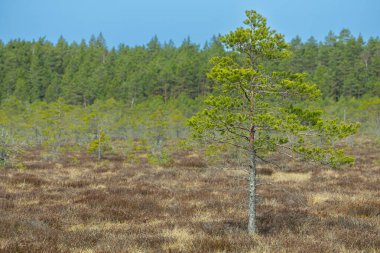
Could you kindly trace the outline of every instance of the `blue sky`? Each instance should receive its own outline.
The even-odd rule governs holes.
[[[361,34],[366,38],[380,36],[380,0],[320,0],[316,1],[294,0],[176,0],[10,0],[0,0],[0,39],[6,42],[11,39],[19,38],[29,40],[36,39],[45,36],[48,41],[56,42],[61,34],[68,42],[84,40],[88,40],[92,33],[96,35],[102,32],[109,47],[117,46],[121,43],[129,45],[138,45],[145,44],[156,34],[161,41],[167,41],[171,39],[178,45],[188,36],[195,42],[201,44],[208,40],[215,34],[224,34],[242,25],[244,18],[244,9],[255,9],[268,18],[269,25],[286,36],[287,41],[299,34],[305,40],[312,35],[322,41],[330,30],[338,33],[343,28],[348,28],[356,36]]]

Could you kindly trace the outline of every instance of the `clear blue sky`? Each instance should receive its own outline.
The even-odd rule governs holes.
[[[88,40],[92,33],[96,35],[102,32],[109,47],[116,46],[122,43],[129,45],[138,45],[145,44],[156,34],[161,41],[167,41],[171,39],[178,45],[188,36],[195,42],[201,44],[208,40],[215,34],[223,34],[241,25],[244,18],[244,9],[255,9],[268,18],[269,25],[286,36],[287,41],[299,34],[304,40],[313,35],[319,40],[323,40],[325,36],[331,30],[337,33],[343,28],[348,28],[356,36],[361,33],[365,38],[380,36],[380,0],[280,0],[142,0],[0,0],[0,39],[6,42],[12,39],[18,38],[30,40],[45,36],[48,41],[56,42],[60,35],[70,42],[84,39]]]

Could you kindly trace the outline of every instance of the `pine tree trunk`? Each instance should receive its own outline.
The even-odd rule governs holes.
[[[250,163],[249,184],[249,209],[248,232],[251,233],[257,233],[256,218],[256,166],[256,152],[253,147],[251,147],[250,154]]]
[[[248,232],[251,233],[257,233],[256,218],[256,160],[255,139],[255,127],[253,124],[250,129],[249,138],[249,154],[250,158],[249,173],[249,183],[248,187],[249,193],[249,210],[248,217],[249,215],[248,224]],[[251,110],[253,111],[253,104]]]

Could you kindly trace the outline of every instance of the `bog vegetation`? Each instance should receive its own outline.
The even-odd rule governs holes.
[[[286,51],[286,57],[275,55],[269,50],[258,58],[246,59],[244,54],[255,49],[239,47],[243,33],[216,37],[202,46],[195,44],[187,37],[179,47],[170,42],[161,43],[156,36],[145,46],[130,47],[122,44],[117,48],[108,48],[102,34],[80,43],[67,43],[63,37],[54,44],[42,38],[37,41],[13,40],[0,45],[0,249],[6,251],[60,252],[92,250],[98,252],[130,251],[154,252],[161,251],[187,252],[234,251],[299,251],[300,240],[310,252],[374,251],[380,247],[378,202],[379,180],[380,103],[380,39],[355,37],[345,28],[337,35],[330,32],[322,43],[312,37],[303,43],[298,36],[287,44],[276,34],[270,33]],[[253,237],[245,233],[248,221],[246,181],[247,155],[238,148],[243,142],[228,137],[237,136],[251,137],[240,133],[252,130],[252,121],[261,123],[253,126],[257,144],[258,200],[257,226],[262,235]],[[251,77],[259,79],[258,84],[269,87],[273,78],[290,89],[285,91],[274,87],[247,97],[245,81],[239,92],[232,84]],[[315,165],[305,165],[303,159],[310,158],[336,166],[355,161],[334,150],[345,145],[350,147],[349,156],[356,158],[353,168],[323,171]],[[209,137],[227,137],[220,142],[193,141],[187,121],[205,108],[204,119],[199,114],[189,122],[200,133],[214,129]],[[295,152],[304,153],[300,160],[291,160],[288,151],[279,152],[276,145],[286,148],[287,144],[296,144]],[[310,130],[324,133],[323,138],[307,140]],[[296,98],[286,96],[294,88],[298,89]],[[251,114],[250,105],[253,100],[258,114]],[[348,137],[358,126],[356,122],[360,123],[359,134]],[[311,144],[321,147],[328,145],[329,149],[313,149]],[[321,100],[310,101],[304,98],[319,96]],[[261,22],[252,18],[253,26]],[[326,229],[337,232],[325,234]],[[234,129],[229,124],[238,122]],[[276,165],[272,166],[267,161],[274,161]]]

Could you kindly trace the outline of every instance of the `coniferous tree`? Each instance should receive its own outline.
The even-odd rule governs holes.
[[[332,120],[324,120],[320,111],[297,106],[297,102],[303,102],[318,99],[320,92],[317,87],[308,81],[302,73],[293,74],[288,72],[274,72],[268,69],[263,63],[289,57],[288,46],[285,42],[283,36],[270,29],[267,25],[266,19],[254,11],[246,11],[247,19],[244,23],[245,27],[238,28],[221,38],[222,42],[234,52],[228,57],[217,57],[212,60],[214,65],[208,75],[219,87],[218,92],[208,97],[205,102],[208,107],[189,120],[189,124],[193,127],[195,136],[206,138],[206,141],[212,141],[232,145],[246,151],[249,158],[249,178],[248,189],[249,193],[248,232],[257,233],[256,218],[256,165],[258,160],[266,161],[265,156],[275,151],[287,154],[292,151],[291,156],[300,156],[305,159],[317,161],[334,166],[353,162],[352,158],[345,156],[342,150],[334,149],[334,141],[346,136],[355,132],[358,126],[354,124],[347,124]],[[319,144],[315,141],[321,138],[325,140]]]

